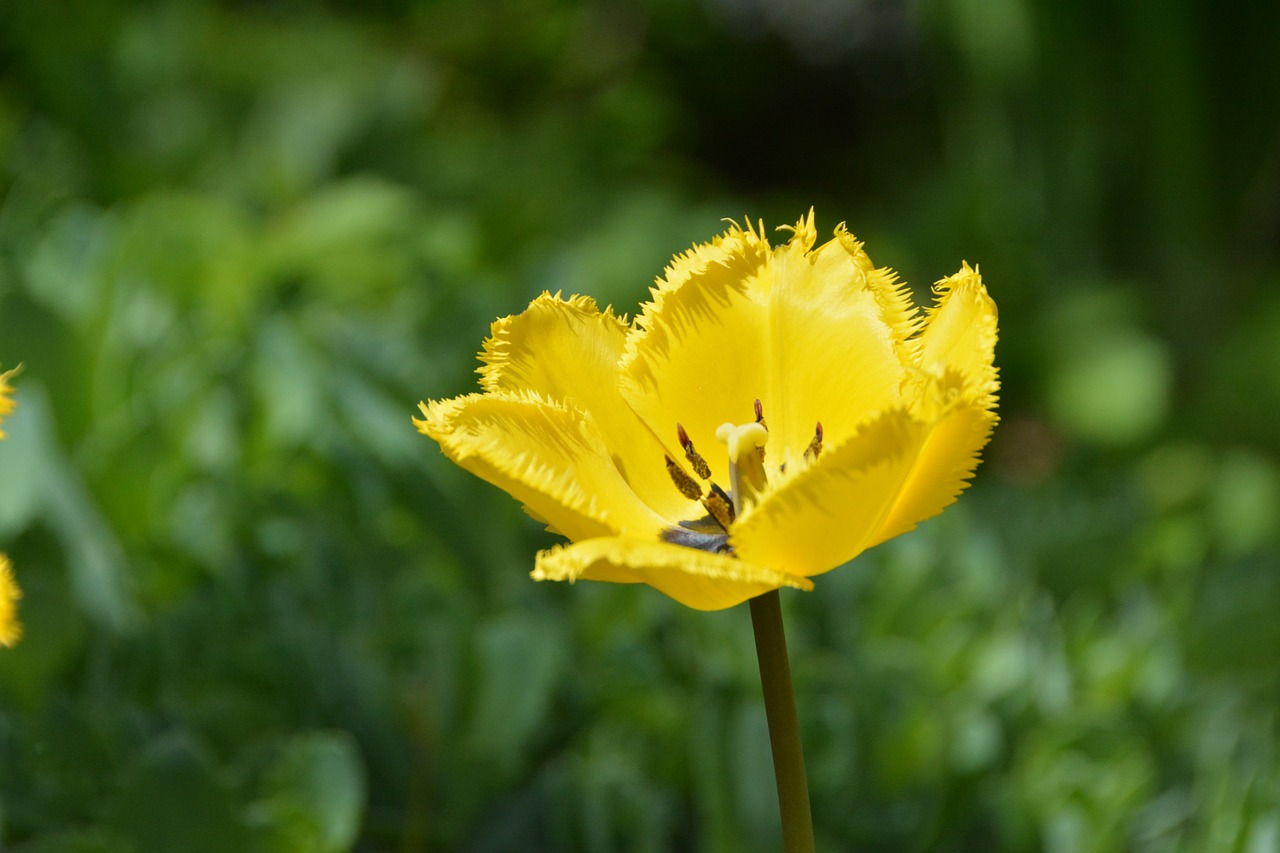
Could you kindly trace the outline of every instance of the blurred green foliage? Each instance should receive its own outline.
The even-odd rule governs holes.
[[[0,848],[18,851],[772,850],[779,844],[768,749],[746,610],[694,614],[643,588],[531,584],[532,551],[552,541],[505,496],[453,468],[408,423],[416,400],[465,392],[487,324],[544,289],[589,293],[630,313],[671,254],[718,232],[722,215],[789,223],[815,203],[823,229],[841,220],[919,288],[978,260],[1002,309],[1003,418],[975,487],[947,514],[785,599],[820,842],[824,850],[1269,851],[1280,850],[1280,430],[1280,111],[1274,62],[1280,7],[1079,0],[632,3],[525,0],[357,3],[56,0],[0,3],[0,365],[26,364],[0,459],[0,538],[24,586],[25,641],[0,657]]]

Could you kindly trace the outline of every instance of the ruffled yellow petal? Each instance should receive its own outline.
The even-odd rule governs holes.
[[[993,399],[972,397],[952,402],[945,415],[927,435],[913,465],[880,528],[870,539],[867,548],[913,529],[922,521],[938,514],[953,502],[967,486],[980,461],[980,452],[987,442],[998,418],[991,407]]]
[[[697,508],[673,486],[664,466],[664,446],[625,402],[619,389],[618,364],[624,350],[630,326],[608,309],[601,313],[593,299],[577,295],[567,300],[544,292],[523,313],[496,321],[482,352],[481,387],[493,393],[535,392],[550,400],[567,402],[591,416],[622,478],[654,511],[668,518],[684,518]]]
[[[993,356],[998,334],[998,309],[987,293],[978,272],[965,263],[960,272],[935,284],[936,305],[928,314],[927,325],[914,342],[922,378],[913,408],[918,418],[932,420],[945,410],[946,414],[928,437],[914,468],[881,529],[871,540],[871,546],[916,528],[918,523],[943,511],[966,488],[980,460],[980,454],[999,418],[995,411],[999,384]]]
[[[753,292],[753,282],[770,258],[768,243],[753,229],[745,231],[735,226],[709,244],[699,245],[676,259],[652,290],[652,301],[644,305],[622,361],[622,393],[635,412],[657,433],[672,457],[678,460],[684,456],[676,439],[676,424],[682,424],[709,464],[715,481],[727,483],[727,462],[715,451],[717,428],[726,421],[737,423],[751,419],[754,399],[764,395],[763,379],[766,374],[767,307]]]
[[[0,553],[0,646],[11,647],[19,640],[22,634],[21,626],[17,619],[17,600],[21,598],[21,591],[14,578],[9,560],[5,554]]]
[[[700,280],[709,268],[716,266],[725,266],[742,271],[744,279],[749,277],[748,273],[763,264],[772,251],[764,232],[763,223],[756,227],[748,218],[745,229],[733,222],[728,230],[712,239],[711,243],[695,244],[690,250],[674,257],[672,261],[664,270],[663,276],[655,281],[654,299],[660,299],[664,293],[677,290],[689,282]]]
[[[719,424],[751,420],[754,400],[760,399],[770,432],[767,454],[775,466],[798,459],[813,438],[816,425],[822,422],[829,443],[838,444],[875,413],[900,404],[906,361],[916,352],[906,343],[919,324],[908,296],[891,271],[875,268],[860,245],[841,226],[833,240],[812,251],[815,233],[812,214],[795,226],[789,242],[765,253],[761,243],[738,238],[698,249],[682,263],[678,280],[661,283],[640,316],[623,361],[623,393],[634,409],[653,425],[682,422],[698,447],[707,448]],[[708,458],[718,480],[726,475],[724,461]],[[705,254],[712,259],[700,267],[693,261]],[[725,256],[727,244],[739,252]]]
[[[569,404],[550,402],[532,393],[516,394],[492,393],[421,404],[423,418],[414,421],[420,431],[437,441],[446,455],[457,464],[519,499],[531,514],[561,534],[575,540],[625,533],[655,537],[667,524],[637,497],[618,472],[590,417]]]
[[[0,423],[3,423],[4,419],[14,411],[16,404],[12,396],[14,390],[7,380],[18,372],[20,368],[15,368],[8,371],[0,372]],[[0,439],[5,438],[5,432],[0,428]]]
[[[757,503],[737,519],[730,531],[730,543],[742,559],[806,576],[822,573],[843,564],[869,546],[872,537],[880,530],[930,431],[930,426],[918,421],[903,407],[877,416],[840,446],[825,450],[817,461],[771,486]]]
[[[959,272],[936,283],[934,289],[936,299],[935,306],[930,309],[922,333],[913,341],[915,362],[926,376],[941,377],[951,371],[960,374],[976,393],[993,401],[998,388],[998,375],[994,363],[994,353],[998,332],[998,315],[996,305],[987,292],[978,271],[965,263]]]
[[[768,591],[782,587],[812,590],[812,583],[807,579],[723,555],[660,542],[630,538],[611,537],[588,540],[539,552],[532,576],[537,580],[571,581],[586,579],[626,583],[646,583],[684,605],[699,610],[718,610],[733,606]]]
[[[916,312],[906,291],[889,269],[876,269],[862,247],[841,225],[835,230],[835,238],[811,252],[814,230],[811,216],[797,225],[791,242],[777,250],[762,279],[769,280],[769,332],[766,344],[769,378],[763,406],[770,433],[769,454],[776,463],[794,463],[809,445],[818,422],[822,422],[826,444],[839,445],[869,418],[900,403],[908,338],[917,328]]]

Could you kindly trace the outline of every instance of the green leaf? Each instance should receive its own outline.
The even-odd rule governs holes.
[[[315,732],[295,737],[288,742],[264,776],[264,797],[250,810],[254,823],[269,826],[270,850],[304,853],[335,853],[351,849],[358,835],[363,817],[366,788],[364,767],[354,739],[344,732]]]

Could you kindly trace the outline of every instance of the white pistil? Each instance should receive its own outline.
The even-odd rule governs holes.
[[[754,503],[755,497],[765,487],[766,477],[760,455],[756,449],[765,445],[768,435],[767,429],[758,422],[736,425],[726,422],[718,428],[716,434],[717,440],[726,445],[728,450],[733,498],[737,514],[741,515],[749,502]]]

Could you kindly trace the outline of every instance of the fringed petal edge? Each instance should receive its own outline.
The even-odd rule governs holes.
[[[732,556],[707,552],[666,543],[622,537],[607,537],[588,540],[540,552],[531,576],[536,580],[575,581],[579,579],[626,583],[645,583],[689,608],[707,611],[724,609],[774,589],[786,587],[809,591],[813,586],[809,579],[743,561]]]

